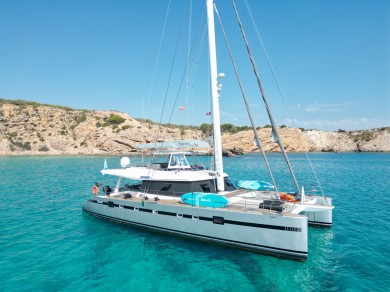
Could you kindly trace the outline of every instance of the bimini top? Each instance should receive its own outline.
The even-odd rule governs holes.
[[[175,148],[173,149],[182,148],[210,148],[210,144],[205,141],[197,140],[179,140],[175,141],[155,142],[150,143],[142,144],[138,146],[138,149],[164,149]]]

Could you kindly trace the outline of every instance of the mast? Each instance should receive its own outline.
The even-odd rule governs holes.
[[[216,50],[215,37],[214,19],[213,4],[213,0],[206,0],[207,17],[208,25],[209,53],[211,91],[212,99],[213,122],[214,138],[214,152],[215,168],[217,175],[217,191],[224,191],[223,165],[222,162],[222,148],[221,137],[220,122],[219,99],[218,89],[217,70]]]

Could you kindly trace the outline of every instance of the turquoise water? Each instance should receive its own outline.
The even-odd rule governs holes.
[[[390,198],[390,154],[378,154],[353,153],[347,154],[320,153],[308,155],[326,193],[334,199],[334,227],[330,229],[309,229],[309,259],[305,262],[296,262],[148,231],[105,221],[83,213],[81,209],[83,202],[90,197],[92,183],[99,179],[107,183],[111,178],[99,176],[99,171],[103,165],[104,157],[0,157],[0,184],[1,188],[0,221],[0,291],[98,291],[115,290],[132,291],[138,290],[169,291],[386,291],[390,286],[388,272],[390,265]],[[266,174],[261,168],[260,155],[247,155],[225,159],[225,171],[229,173],[231,179],[262,179]],[[307,188],[316,182],[312,179],[305,154],[290,154],[291,160],[299,179]],[[281,156],[273,153],[270,157],[278,181],[285,180],[287,176]],[[119,166],[119,157],[107,157],[108,167]],[[209,158],[202,157],[203,162],[207,162]]]

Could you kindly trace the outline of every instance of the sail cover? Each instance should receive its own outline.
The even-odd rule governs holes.
[[[206,141],[196,140],[179,140],[175,141],[157,142],[142,144],[138,146],[138,149],[151,149],[172,148],[210,148],[210,146]]]

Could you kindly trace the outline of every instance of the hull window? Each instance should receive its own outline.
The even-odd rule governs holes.
[[[216,224],[224,225],[224,219],[223,217],[213,216],[213,223]]]

